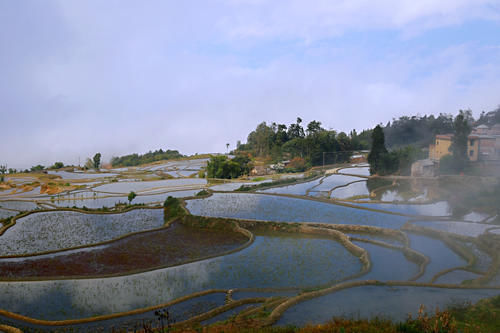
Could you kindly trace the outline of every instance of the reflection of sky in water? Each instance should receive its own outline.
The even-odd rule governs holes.
[[[444,231],[461,235],[467,236],[476,237],[484,233],[488,229],[492,227],[491,225],[487,224],[483,224],[471,222],[449,221],[419,221],[417,222],[413,222],[417,225],[437,230]]]
[[[323,323],[335,316],[343,316],[359,318],[372,318],[376,316],[401,321],[405,320],[410,312],[415,319],[421,304],[425,305],[428,313],[433,314],[436,307],[443,309],[452,304],[462,304],[467,301],[476,302],[480,299],[500,294],[500,290],[441,289],[435,288],[410,287],[364,286],[343,290],[300,303],[287,310],[276,325],[303,325],[307,323]]]
[[[435,239],[410,233],[407,234],[410,240],[410,247],[415,250],[427,256],[430,260],[429,264],[426,267],[425,274],[416,281],[423,282],[430,282],[433,276],[439,272],[451,268],[468,265],[466,261],[460,257],[445,245],[442,241]]]
[[[410,215],[433,216],[448,216],[452,213],[448,202],[444,201],[428,204],[399,204],[377,203],[356,203],[357,206],[376,209],[400,213]]]
[[[408,261],[401,251],[380,246],[364,242],[354,241],[355,244],[367,250],[369,253],[372,264],[371,271],[357,279],[362,280],[374,279],[382,281],[393,280],[407,280],[414,276],[418,271],[418,266],[412,262]]]
[[[339,173],[342,174],[348,174],[364,176],[370,176],[369,167],[356,167],[354,168],[345,168],[340,170]]]
[[[367,187],[366,182],[367,181],[359,181],[344,187],[338,188],[332,191],[331,196],[333,198],[346,199],[351,197],[363,195],[367,196],[371,193],[370,192]]]
[[[20,211],[28,211],[36,209],[38,207],[36,203],[29,201],[0,201],[0,208],[4,208],[9,209]]]
[[[288,194],[301,195],[305,195],[307,191],[308,190],[317,185],[318,185],[321,180],[321,178],[315,180],[303,183],[286,186],[281,187],[277,187],[259,191],[257,192],[271,193]]]
[[[138,231],[148,230],[161,227],[164,223],[163,218],[163,210],[159,209],[141,209],[119,214],[88,214],[69,211],[45,212],[35,213],[17,220],[16,224],[8,229],[0,238],[0,255],[4,256],[48,251],[96,243],[113,239],[125,234]]]
[[[323,179],[322,183],[312,189],[314,191],[328,191],[338,186],[346,185],[347,184],[356,181],[363,180],[363,178],[348,176],[336,174],[332,174],[324,178]]]
[[[149,189],[160,187],[175,187],[187,185],[202,185],[206,184],[206,179],[201,179],[189,178],[187,179],[175,179],[156,181],[127,182],[119,182],[102,185],[94,188],[95,191],[107,192],[120,193],[128,193],[131,191],[143,191]]]
[[[81,199],[81,196],[74,196],[72,200],[61,200],[47,201],[60,207],[74,207],[72,206],[81,207],[93,208],[112,207],[119,203],[128,203],[128,199],[127,196],[116,196],[101,198],[98,196],[94,197],[88,194],[87,193],[84,197],[88,199]],[[188,197],[196,195],[201,189],[196,189],[194,190],[178,191],[149,195],[145,195],[139,194],[133,199],[132,204],[137,204],[142,203],[146,204],[155,203],[163,203],[168,196],[181,198],[182,197]],[[70,195],[65,198],[72,198]]]
[[[439,277],[435,282],[435,283],[440,284],[459,284],[466,280],[471,280],[480,277],[480,275],[470,272],[461,270],[457,270],[448,273]]]
[[[17,215],[18,213],[19,212],[12,211],[1,209],[0,210],[0,219],[2,219]]]
[[[109,177],[114,177],[118,175],[117,173],[78,173],[63,171],[48,171],[49,174],[51,174],[59,176],[63,179],[91,179]]]
[[[187,201],[187,208],[195,215],[262,220],[292,222],[317,222],[346,224],[369,225],[399,229],[405,222],[406,218],[389,214],[379,213],[310,200],[265,195],[242,193],[227,194],[215,193],[212,197]]]
[[[32,282],[0,282],[0,303],[4,309],[36,318],[51,319],[75,318],[108,313],[119,312],[166,302],[193,292],[214,288],[277,287],[314,286],[349,276],[359,271],[361,266],[360,262],[337,242],[327,239],[257,236],[255,242],[249,247],[239,252],[226,256],[154,271],[122,277],[94,279]]]

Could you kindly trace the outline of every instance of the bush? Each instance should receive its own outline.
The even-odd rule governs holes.
[[[209,195],[209,192],[206,190],[202,190],[195,195],[197,196],[204,196]]]
[[[163,207],[164,205],[164,218],[166,221],[171,219],[174,218],[181,217],[186,214],[185,213],[180,200],[171,196],[169,196],[165,201]]]
[[[306,170],[308,166],[305,159],[304,159],[300,157],[296,157],[294,158],[293,158],[285,169],[285,171],[290,172],[302,172]]]
[[[207,178],[213,178],[228,179],[237,178],[244,174],[248,174],[251,167],[249,163],[250,159],[246,156],[240,154],[231,160],[226,157],[228,156],[215,156],[210,159],[207,164]]]

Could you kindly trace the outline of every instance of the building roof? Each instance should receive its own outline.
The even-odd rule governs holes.
[[[476,129],[489,129],[489,127],[487,125],[483,124],[478,126],[477,125]]]

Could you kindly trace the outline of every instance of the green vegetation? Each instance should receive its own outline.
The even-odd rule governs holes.
[[[93,165],[94,169],[98,170],[100,168],[101,162],[101,155],[100,153],[96,153],[93,158]]]
[[[487,333],[500,331],[500,322],[497,318],[500,314],[500,296],[479,301],[476,305],[466,304],[452,305],[445,311],[436,310],[433,314],[428,314],[422,305],[416,318],[408,317],[404,322],[397,322],[387,319],[376,317],[371,320],[336,317],[326,323],[317,325],[309,324],[303,327],[290,326],[270,326],[262,327],[261,325],[269,314],[269,310],[252,311],[250,315],[242,317],[234,316],[225,321],[208,326],[182,327],[181,330],[187,332],[246,332],[291,333],[318,333],[322,332],[335,333],[435,333]],[[177,331],[177,327],[173,327],[171,331]]]
[[[0,165],[0,182],[4,182],[4,176],[7,170],[7,169],[6,165]]]
[[[131,191],[128,195],[128,200],[130,205],[132,201],[136,196],[137,196],[135,192]]]
[[[459,114],[455,118],[453,125],[454,134],[452,140],[452,145],[450,146],[450,150],[452,153],[453,159],[456,165],[456,169],[459,171],[463,171],[468,161],[467,151],[467,147],[468,137],[471,131],[471,127],[467,119],[467,115],[464,111],[460,110]]]
[[[150,163],[163,160],[176,159],[185,157],[176,150],[168,150],[164,151],[160,149],[153,152],[149,151],[148,153],[141,155],[136,153],[119,157],[113,157],[111,160],[111,166],[116,167],[137,166],[137,165]]]
[[[207,178],[217,178],[228,179],[237,178],[244,174],[249,174],[251,168],[250,159],[247,155],[240,154],[230,160],[227,156],[214,156],[208,161],[207,166]]]
[[[197,196],[205,196],[210,194],[208,191],[203,189],[204,190],[199,191],[196,195]]]
[[[30,172],[39,172],[44,170],[46,168],[42,165],[35,165],[37,166],[32,166],[30,170],[32,171]]]
[[[368,162],[370,165],[370,174],[377,174],[385,169],[385,163],[384,159],[388,152],[385,146],[385,138],[384,133],[381,126],[377,125],[374,129],[372,133],[372,145],[371,150],[368,156]]]
[[[175,218],[181,217],[185,215],[185,211],[182,206],[180,200],[171,196],[169,196],[165,201],[163,207],[164,205],[165,217],[165,221]]]
[[[417,147],[426,147],[432,143],[436,134],[442,134],[451,133],[453,130],[453,119],[452,115],[446,114],[441,114],[437,117],[432,116],[434,115],[419,117],[421,116],[403,116],[396,120],[393,120],[392,124],[389,122],[384,128],[384,135],[385,133],[387,147],[395,148],[410,145],[414,145]]]
[[[64,167],[64,166],[63,162],[55,162],[54,165],[51,166],[50,169],[60,169]]]
[[[420,158],[423,158],[425,154],[419,149],[412,145],[397,149],[389,152],[385,146],[385,135],[381,126],[377,125],[372,133],[372,147],[368,157],[368,161],[370,165],[370,174],[387,175],[397,173],[401,175],[411,175],[411,164]]]
[[[305,131],[301,124],[303,119],[297,118],[296,123],[288,125],[272,123],[270,127],[264,122],[258,125],[256,129],[249,134],[245,145],[238,143],[236,152],[248,152],[254,157],[268,159],[277,162],[287,159],[301,158],[305,160],[305,164],[316,165],[337,163],[338,162],[348,161],[353,150],[366,149],[369,147],[370,135],[370,131],[363,131],[359,136],[354,129],[349,135],[343,132],[339,133],[333,130],[327,130],[321,127],[321,122],[313,120],[307,126]]]

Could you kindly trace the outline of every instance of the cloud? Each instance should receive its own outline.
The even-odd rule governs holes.
[[[73,164],[99,151],[106,160],[112,156],[161,148],[178,149],[184,153],[225,151],[226,141],[234,147],[237,140],[245,141],[247,135],[260,121],[290,123],[299,115],[306,122],[317,118],[326,127],[345,131],[368,128],[404,114],[453,112],[469,106],[478,114],[481,110],[490,110],[498,104],[500,37],[482,38],[492,28],[498,28],[499,1],[377,1],[249,1],[221,1],[209,2],[189,1],[177,2],[153,1],[46,1],[0,2],[0,70],[0,115],[4,125],[0,135],[2,146],[2,163],[24,168],[39,163],[48,165],[58,160]]]

